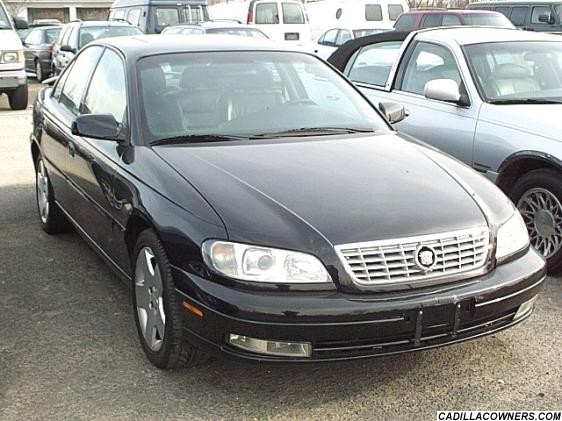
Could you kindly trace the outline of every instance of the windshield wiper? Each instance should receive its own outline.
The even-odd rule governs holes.
[[[159,139],[154,140],[149,143],[150,146],[163,145],[177,144],[196,143],[202,143],[219,142],[239,140],[247,140],[248,137],[241,136],[227,135],[209,134],[200,134],[196,135],[184,135],[165,138]]]
[[[375,131],[371,128],[361,128],[339,127],[318,127],[308,128],[303,128],[291,129],[282,131],[257,134],[250,136],[250,139],[268,138],[302,136],[318,136],[344,134],[357,133],[371,133]]]
[[[562,104],[562,101],[548,99],[532,98],[525,99],[503,99],[490,101],[491,104],[499,105],[520,104]]]

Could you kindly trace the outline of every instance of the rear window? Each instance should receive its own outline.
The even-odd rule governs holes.
[[[402,5],[400,4],[389,4],[388,7],[389,20],[395,21],[404,10]]]
[[[278,10],[277,3],[258,3],[255,8],[255,24],[279,24],[279,14]]]
[[[193,23],[202,22],[204,21],[204,15],[202,6],[188,6],[184,9],[185,17],[185,21],[189,23]]]
[[[257,29],[249,28],[237,28],[234,27],[230,28],[211,28],[207,30],[207,33],[212,34],[225,34],[238,36],[255,38],[268,39],[268,37],[261,31]]]
[[[513,25],[509,19],[502,15],[496,14],[468,14],[464,16],[465,24],[468,25],[490,26],[497,27],[501,27],[512,28]]]
[[[402,14],[397,20],[394,25],[395,30],[407,30],[414,29],[416,26],[416,22],[417,16],[413,14]]]
[[[79,48],[83,47],[90,42],[100,39],[107,38],[125,36],[130,36],[142,34],[142,31],[138,27],[128,26],[93,26],[91,27],[85,27],[81,28],[79,38]]]
[[[49,29],[45,30],[45,43],[49,44],[53,44],[56,40],[60,34],[61,28],[52,28],[54,29]]]
[[[179,11],[175,8],[156,8],[156,23],[158,27],[178,25],[179,21]]]
[[[304,24],[305,22],[304,14],[301,5],[297,3],[282,3],[283,17],[283,22],[286,24]]]
[[[368,21],[382,21],[382,9],[380,5],[378,4],[366,4],[365,7],[365,19]]]

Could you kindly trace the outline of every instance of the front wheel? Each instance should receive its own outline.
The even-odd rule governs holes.
[[[550,169],[538,169],[530,172],[519,179],[513,187],[511,197],[522,215],[528,230],[531,242],[535,249],[546,258],[549,272],[556,273],[562,270],[562,188],[560,173]]]
[[[27,84],[19,87],[12,91],[8,92],[9,105],[12,110],[23,110],[27,108],[28,102],[28,89]]]
[[[132,298],[137,329],[141,344],[147,357],[155,366],[164,369],[195,366],[203,362],[208,358],[186,340],[182,325],[180,300],[175,290],[170,265],[163,247],[153,230],[145,230],[140,235],[136,243],[134,257],[135,268],[132,292]]]

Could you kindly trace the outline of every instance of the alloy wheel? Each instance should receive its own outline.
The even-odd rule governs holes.
[[[163,294],[163,284],[160,270],[153,251],[150,247],[143,247],[138,254],[136,262],[135,279],[135,290],[136,306],[140,329],[147,345],[151,351],[155,352],[159,351],[163,344],[165,329],[165,318]]]
[[[41,65],[39,61],[36,61],[35,66],[36,76],[36,80],[40,82],[42,81],[43,77],[42,73],[42,69]]]
[[[531,244],[546,258],[554,256],[562,247],[562,205],[556,196],[549,191],[543,188],[533,188],[524,193],[518,202],[517,206],[524,220],[529,232]]]
[[[37,200],[40,217],[43,224],[46,224],[48,221],[50,207],[49,202],[49,182],[45,167],[43,161],[39,159],[37,167],[37,180],[36,184],[37,196]]]

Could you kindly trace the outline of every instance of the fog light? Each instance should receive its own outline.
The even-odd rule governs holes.
[[[290,342],[266,340],[257,339],[241,335],[233,334],[229,335],[228,341],[231,345],[244,350],[256,353],[276,356],[301,357],[310,358],[311,354],[311,344],[307,342]]]
[[[514,317],[514,320],[517,320],[528,315],[533,309],[537,296],[536,296],[531,299],[527,301],[520,305],[520,306]]]

